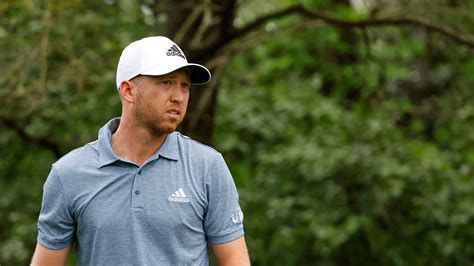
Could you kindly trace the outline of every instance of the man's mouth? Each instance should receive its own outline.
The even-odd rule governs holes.
[[[167,111],[167,114],[174,115],[174,116],[178,116],[180,115],[180,111],[177,109],[171,109]]]

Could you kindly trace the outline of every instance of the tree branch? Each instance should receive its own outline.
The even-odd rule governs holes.
[[[0,123],[14,131],[18,137],[27,143],[31,143],[43,148],[52,151],[57,158],[61,157],[62,154],[60,150],[60,145],[49,139],[44,137],[34,137],[29,135],[24,129],[24,128],[17,124],[17,122],[10,118],[5,117],[0,115]]]
[[[237,5],[236,0],[228,0],[227,2],[226,0],[224,11],[222,15],[221,14],[222,20],[222,21],[220,25],[220,36],[226,36],[230,30],[230,32],[231,32],[235,30],[235,26],[234,28],[233,23],[235,16]]]
[[[184,36],[189,33],[189,31],[192,25],[204,11],[205,6],[203,5],[198,5],[197,7],[193,9],[192,13],[186,18],[181,26],[173,38],[175,42],[179,44],[183,42]]]
[[[227,48],[224,53],[217,55],[205,64],[211,68],[216,67],[223,62],[221,59],[222,56],[226,57],[230,57],[235,54],[237,54],[250,49],[268,41],[270,41],[282,35],[289,35],[293,33],[304,31],[311,28],[321,27],[327,25],[318,20],[310,20],[299,24],[295,24],[278,29],[278,31],[266,31],[262,33],[258,32],[254,32],[250,33],[241,39],[237,42],[230,44]]]
[[[193,115],[194,116],[190,117],[190,121],[189,123],[191,129],[197,127],[199,120],[205,111],[206,110],[206,106],[210,103],[213,96],[217,91],[218,83],[224,71],[227,62],[229,58],[223,55],[218,57],[219,62],[221,63],[214,65],[213,78],[210,83],[207,87],[199,101],[196,107],[193,111]]]
[[[363,29],[372,27],[395,26],[412,26],[424,28],[440,34],[462,45],[469,47],[474,47],[474,36],[461,33],[446,25],[436,25],[420,18],[403,16],[398,17],[376,18],[358,20],[348,20],[339,18],[309,9],[301,5],[294,5],[279,11],[265,15],[257,19],[243,27],[234,31],[218,42],[212,44],[208,47],[204,48],[203,51],[219,51],[226,48],[232,42],[251,32],[252,32],[269,22],[275,20],[294,14],[300,15],[307,18],[319,20],[330,26],[347,29],[348,28],[358,28]],[[211,55],[204,53],[197,57],[201,61],[208,61]]]
[[[462,34],[445,25],[436,25],[419,18],[409,17],[399,17],[377,18],[354,21],[342,19],[331,16],[311,10],[301,5],[295,5],[297,6],[292,6],[280,11],[261,17],[233,34],[233,37],[236,38],[253,30],[268,22],[268,21],[292,14],[298,14],[315,19],[319,19],[333,26],[343,28],[363,28],[381,26],[410,25],[428,29],[441,34],[463,45],[474,47],[474,37],[465,35]]]
[[[198,27],[193,35],[193,38],[191,42],[190,47],[199,47],[205,38],[205,34],[204,33],[211,27],[215,24],[214,11],[213,13],[212,2],[209,0],[205,0],[202,4],[203,9],[202,12],[202,20]]]
[[[48,52],[49,42],[51,27],[51,12],[52,6],[51,2],[49,2],[43,15],[42,21],[42,25],[44,29],[41,35],[40,46],[40,76],[39,78],[41,86],[40,88],[36,88],[42,91],[47,91],[48,63]]]

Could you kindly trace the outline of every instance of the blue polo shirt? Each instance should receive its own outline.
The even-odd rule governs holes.
[[[100,129],[97,140],[67,154],[55,163],[44,185],[42,207],[38,222],[38,242],[43,246],[50,249],[61,249],[75,242],[77,265],[208,265],[207,243],[222,243],[234,240],[243,235],[243,216],[238,201],[238,194],[231,175],[220,153],[177,132],[169,134],[159,149],[140,166],[132,162],[118,157],[113,151],[110,144],[112,134],[118,127],[120,121],[117,117]]]

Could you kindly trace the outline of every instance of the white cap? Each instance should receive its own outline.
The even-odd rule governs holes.
[[[180,48],[172,41],[166,37],[158,36],[144,38],[133,42],[123,49],[118,64],[116,78],[116,84],[118,89],[122,81],[131,79],[139,75],[163,75],[174,71],[180,68],[187,67],[190,71],[190,76],[191,84],[203,84],[210,81],[211,75],[208,69],[201,65],[192,63],[188,63],[186,57]]]

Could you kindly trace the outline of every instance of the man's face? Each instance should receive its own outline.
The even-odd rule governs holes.
[[[175,71],[161,76],[142,76],[132,82],[137,86],[135,100],[133,108],[133,115],[139,125],[153,135],[158,136],[173,132],[177,128],[184,118],[187,108],[189,97],[190,78],[187,69],[179,69]]]

